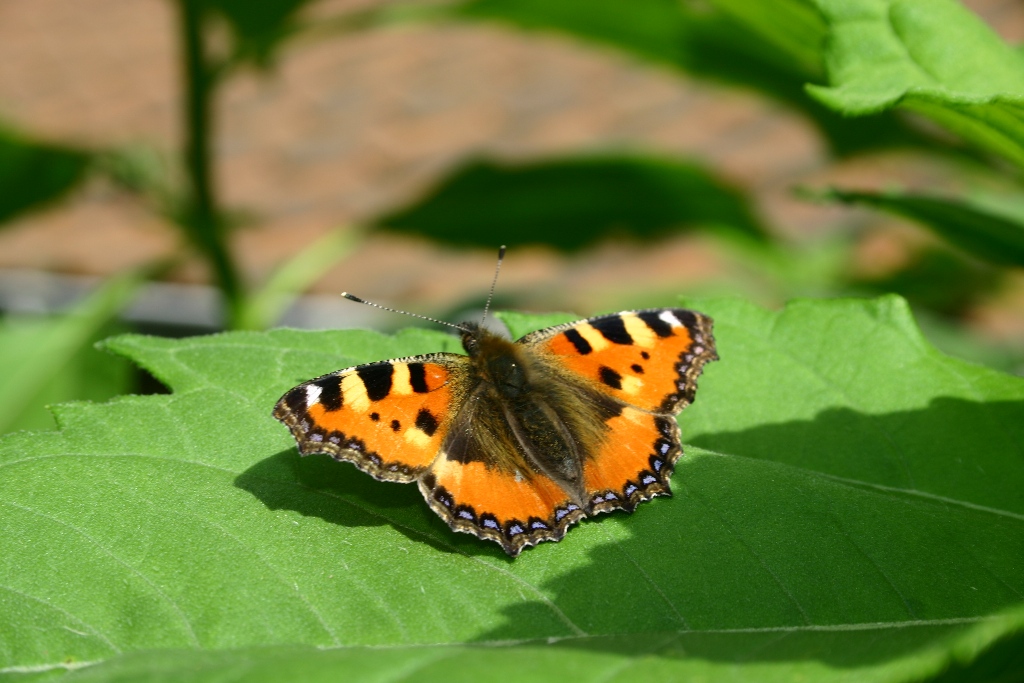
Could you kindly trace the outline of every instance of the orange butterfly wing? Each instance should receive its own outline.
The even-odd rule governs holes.
[[[442,353],[355,366],[311,380],[287,392],[275,406],[274,415],[289,427],[303,455],[321,452],[352,463],[378,479],[400,482],[417,481],[427,502],[452,528],[498,542],[511,557],[537,542],[561,539],[569,527],[587,515],[618,509],[632,511],[639,502],[670,493],[669,478],[681,452],[679,428],[673,416],[692,401],[703,364],[716,358],[709,317],[681,309],[656,309],[619,313],[540,330],[516,341],[548,386],[544,394],[578,444],[583,480],[565,489],[526,453],[509,421],[508,405],[480,382],[480,370],[468,356]]]
[[[526,547],[546,540],[559,541],[570,526],[585,516],[582,506],[574,502],[570,494],[528,460],[515,442],[516,438],[500,405],[485,389],[471,393],[449,434],[441,454],[420,479],[421,492],[431,507],[453,529],[498,542],[509,555],[515,557]]]
[[[658,495],[671,495],[669,481],[676,461],[682,453],[679,428],[674,416],[694,399],[697,379],[705,363],[717,359],[710,317],[683,309],[655,309],[617,313],[540,330],[523,337],[519,342],[531,346],[543,363],[568,380],[582,380],[587,386],[617,400],[620,412],[605,419],[606,436],[583,461],[584,483],[588,499],[588,515],[622,508],[631,512],[637,504]]]
[[[274,416],[289,427],[302,454],[327,453],[336,459],[351,462],[379,480],[406,482],[417,480],[438,455],[465,390],[469,358],[456,354],[439,353],[356,366],[325,375],[297,386],[285,394],[275,406]]]
[[[621,402],[649,412],[674,415],[693,400],[697,379],[705,362],[716,359],[711,319],[701,314],[683,309],[652,309],[617,313],[544,329],[525,336],[519,341],[548,356],[555,364],[576,376],[588,380]]]

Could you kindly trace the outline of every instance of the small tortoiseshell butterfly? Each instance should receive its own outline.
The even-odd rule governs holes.
[[[558,541],[581,518],[620,508],[632,513],[637,504],[659,495],[671,495],[669,480],[682,451],[676,415],[694,400],[697,379],[705,363],[716,359],[711,318],[689,310],[666,308],[621,312],[541,329],[512,342],[472,322],[458,325],[466,355],[439,353],[381,361],[339,370],[304,383],[287,392],[275,406],[274,416],[290,428],[301,454],[326,453],[386,482],[416,482],[429,505],[453,529],[497,542],[511,557],[544,540]]]

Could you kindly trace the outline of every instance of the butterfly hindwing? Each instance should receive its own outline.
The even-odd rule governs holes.
[[[325,375],[297,386],[282,397],[275,407],[274,415],[289,427],[302,454],[327,453],[336,459],[352,462],[364,471],[381,480],[407,482],[417,479],[435,459],[448,432],[452,419],[462,398],[469,361],[468,357],[456,354],[440,353],[360,365]]]
[[[693,400],[697,377],[706,362],[717,359],[711,330],[712,320],[700,313],[672,308],[621,312],[543,329],[525,336],[519,342],[544,355],[565,374],[587,380],[614,398],[641,410],[662,414],[676,414]]]
[[[620,414],[606,421],[610,433],[601,445],[583,461],[584,480],[590,515],[622,508],[630,512],[640,503],[659,495],[671,495],[670,480],[675,463],[681,454],[679,425],[673,417],[649,413],[625,406]]]
[[[484,391],[477,391],[467,402],[451,430],[441,453],[420,479],[420,489],[430,506],[454,529],[499,542],[508,554],[514,557],[525,547],[547,540],[561,540],[569,526],[585,516],[580,504],[573,501],[572,495],[525,457],[500,406]]]

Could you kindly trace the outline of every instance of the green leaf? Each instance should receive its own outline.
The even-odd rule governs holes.
[[[847,154],[870,148],[915,142],[915,135],[897,120],[887,115],[852,121],[838,115],[806,95],[805,82],[822,80],[825,72],[821,52],[827,29],[811,0],[773,0],[769,2],[750,2],[746,0],[713,0],[701,4],[676,0],[635,0],[627,3],[607,0],[468,0],[456,4],[450,14],[458,20],[494,21],[528,30],[550,30],[622,51],[658,65],[739,86],[751,88],[800,110],[819,127],[837,153]]]
[[[139,680],[184,681],[190,683],[219,682],[225,680],[266,681],[409,680],[453,683],[497,680],[506,681],[571,680],[621,682],[644,680],[713,680],[778,682],[797,680],[875,680],[885,677],[885,662],[868,670],[858,668],[849,673],[830,671],[823,666],[804,666],[808,679],[796,678],[794,668],[772,662],[751,661],[729,673],[717,666],[679,666],[693,645],[698,651],[717,650],[728,657],[729,638],[688,634],[653,642],[635,638],[633,657],[613,638],[569,639],[549,644],[526,644],[513,647],[473,646],[400,647],[387,649],[361,648],[322,649],[287,647],[197,653],[177,651],[149,652],[121,657],[62,679],[68,683],[102,683]],[[919,656],[921,672],[948,670],[942,681],[1012,681],[1024,662],[1023,616],[1019,611],[970,628],[955,636],[940,639]],[[765,634],[759,643],[762,648],[779,648],[775,660],[802,656],[801,647],[837,645],[844,648],[859,640],[866,649],[885,650],[890,644],[883,639],[903,636],[896,630],[868,629],[835,638],[827,633],[806,639]],[[900,670],[883,680],[900,680]]]
[[[376,223],[390,230],[411,233],[454,244],[491,247],[501,243],[512,246],[542,242],[564,250],[576,250],[609,236],[647,238],[664,235],[681,228],[706,227],[763,243],[767,234],[750,210],[743,196],[699,167],[670,160],[638,156],[599,156],[560,159],[516,165],[502,165],[481,161],[457,171],[419,203],[378,219]]]
[[[248,0],[204,0],[206,5],[222,17],[230,28],[234,42],[235,57],[250,60],[262,66],[267,64],[280,44],[298,28],[297,14],[314,0],[261,0],[255,3]]]
[[[808,86],[809,92],[826,106],[848,115],[869,114],[900,106],[922,113],[975,144],[1024,166],[1024,56],[1004,42],[976,16],[953,0],[815,0],[830,28],[826,55],[830,87]]]
[[[624,49],[645,58],[674,65],[684,62],[686,58],[685,31],[686,14],[680,3],[670,0],[642,0],[630,4],[628,8],[611,0],[564,0],[560,2],[546,2],[542,0],[472,0],[455,5],[453,11],[454,16],[469,19],[494,19],[529,29],[553,29]]]
[[[872,192],[829,189],[819,195],[822,199],[869,206],[901,215],[921,223],[952,244],[975,257],[998,265],[1024,267],[1024,215],[1000,210],[985,202],[901,192]]]
[[[5,385],[26,360],[36,356],[39,369],[45,373],[45,378],[38,378],[35,391],[22,393],[15,397],[15,403],[0,421],[2,431],[52,429],[55,425],[47,405],[75,400],[105,401],[131,390],[134,376],[131,365],[124,359],[97,350],[94,345],[98,340],[126,331],[118,324],[108,324],[96,330],[76,349],[69,349],[71,354],[62,365],[55,357],[39,358],[36,353],[44,342],[63,321],[59,317],[9,316],[0,319],[0,358],[5,359],[0,365],[0,386]]]
[[[720,360],[705,371],[697,402],[680,417],[687,448],[673,479],[675,497],[583,523],[558,544],[544,544],[511,561],[494,545],[448,530],[410,486],[381,483],[326,457],[298,458],[289,434],[268,415],[276,398],[299,381],[355,362],[456,348],[454,337],[409,329],[393,337],[363,331],[235,333],[183,340],[122,336],[107,345],[146,367],[174,391],[171,395],[120,398],[106,405],[73,404],[56,410],[61,432],[11,435],[0,441],[0,670],[16,678],[102,661],[69,674],[69,681],[282,679],[416,680],[621,680],[907,681],[978,666],[1005,666],[1020,649],[1024,585],[1024,380],[942,357],[922,340],[901,299],[796,303],[774,313],[738,301],[705,301],[697,306],[715,317]],[[527,318],[506,315],[510,325],[524,328]]]
[[[82,177],[90,159],[90,155],[75,149],[31,140],[6,128],[0,127],[0,227],[13,217],[23,212],[55,200],[72,188]]]
[[[65,314],[48,320],[0,320],[0,418],[0,433],[16,429],[52,424],[48,419],[41,422],[39,408],[50,400],[82,399],[104,397],[113,381],[120,389],[126,380],[121,364],[94,360],[92,345],[99,331],[107,326],[136,293],[143,280],[142,274],[134,272],[112,278]],[[88,377],[76,378],[78,372],[98,369],[102,374],[94,379]],[[76,391],[78,381],[92,385]]]

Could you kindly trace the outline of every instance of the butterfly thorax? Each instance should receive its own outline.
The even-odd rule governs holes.
[[[527,375],[527,364],[520,351],[514,343],[477,325],[470,323],[463,323],[466,328],[462,336],[462,343],[482,379],[490,383],[504,398],[514,398],[526,394],[530,387]]]
[[[546,475],[558,482],[575,498],[582,498],[582,469],[579,446],[566,426],[564,416],[572,407],[560,404],[557,393],[550,392],[550,381],[531,364],[528,351],[522,346],[471,323],[463,323],[462,343],[473,364],[479,384],[477,389],[490,411],[500,411],[511,429],[510,435],[532,470]]]

